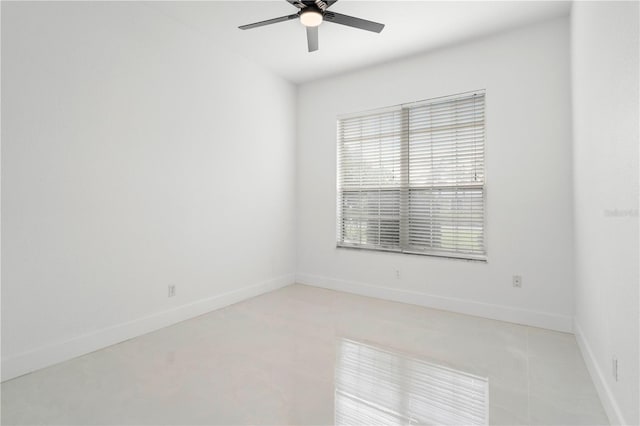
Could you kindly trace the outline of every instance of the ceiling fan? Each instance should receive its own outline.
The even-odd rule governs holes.
[[[331,22],[373,32],[380,33],[385,25],[359,18],[328,11],[328,8],[339,0],[285,0],[299,9],[297,13],[241,26],[238,28],[245,30],[281,22],[297,19],[306,27],[308,46],[308,51],[311,52],[318,50],[318,26],[324,21]]]

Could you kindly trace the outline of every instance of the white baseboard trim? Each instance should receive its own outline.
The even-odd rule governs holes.
[[[160,312],[135,320],[105,328],[64,341],[49,345],[2,360],[1,365],[1,380],[5,381],[106,347],[206,313],[277,289],[294,283],[295,274],[288,274],[205,299],[196,301],[168,310]]]
[[[578,322],[574,320],[574,331],[577,342],[593,382],[608,417],[611,425],[625,425],[627,424],[614,396],[600,368],[589,343],[586,339],[584,334]]]
[[[573,318],[569,316],[537,311],[521,309],[500,305],[491,304],[464,299],[455,298],[433,295],[405,290],[378,286],[363,283],[307,274],[296,274],[297,283],[357,294],[365,296],[389,300],[476,316],[570,333],[573,331]]]

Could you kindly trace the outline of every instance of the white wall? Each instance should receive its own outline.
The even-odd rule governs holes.
[[[158,13],[151,5],[124,2],[2,3],[2,371],[4,379],[113,343],[293,281],[294,265],[295,88],[185,26]],[[177,296],[167,298],[167,285],[177,284]]]
[[[297,281],[306,283],[567,331],[571,330],[573,311],[573,268],[572,201],[569,24],[567,17],[415,57],[303,85],[298,91]],[[487,90],[486,100],[487,116],[486,161],[487,165],[488,263],[481,263],[419,256],[336,248],[336,118],[337,114],[354,112],[483,88]],[[523,275],[523,289],[512,288],[513,274]]]
[[[572,54],[576,263],[576,334],[604,405],[613,423],[640,424],[639,364],[639,300],[640,266],[638,210],[640,189],[639,160],[639,48],[639,8],[637,2],[575,2],[572,11]],[[619,381],[614,381],[612,373],[612,359],[615,355],[618,359]]]

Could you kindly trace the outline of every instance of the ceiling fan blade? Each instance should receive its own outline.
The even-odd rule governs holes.
[[[330,7],[331,6],[339,0],[324,0],[327,5],[327,7]]]
[[[307,6],[302,2],[303,1],[298,0],[286,0],[287,2],[300,9],[301,9]]]
[[[382,24],[354,17],[333,12],[327,11],[324,15],[324,21],[331,22],[352,27],[374,32],[380,33],[384,27],[384,24]]]
[[[317,51],[319,47],[318,34],[318,28],[317,26],[315,27],[306,27],[308,46],[308,51],[310,52]]]
[[[250,24],[239,26],[240,29],[245,30],[263,26],[273,24],[299,18],[298,17],[298,14],[291,14],[293,15],[284,16],[277,18],[272,19],[258,22]]]

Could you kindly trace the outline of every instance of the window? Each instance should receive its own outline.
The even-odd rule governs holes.
[[[338,246],[483,260],[486,255],[484,232],[485,210],[484,142],[485,136],[485,93],[480,91],[465,94],[402,105],[395,107],[344,116],[338,120],[338,237]]]

